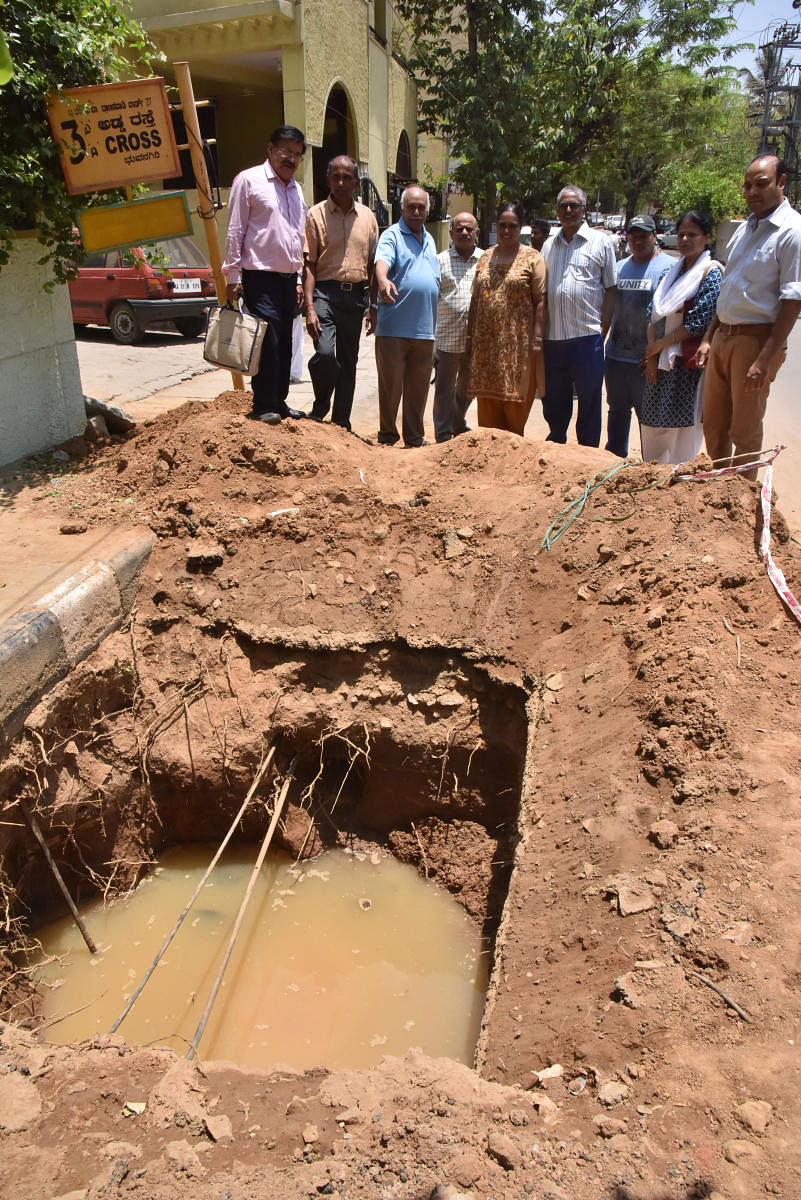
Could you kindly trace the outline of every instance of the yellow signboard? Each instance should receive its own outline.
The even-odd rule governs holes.
[[[175,177],[182,174],[163,77],[155,77],[119,83],[65,89],[52,97],[48,107],[50,126],[58,147],[68,192],[77,194]]]
[[[185,193],[181,191],[154,194],[132,202],[82,210],[77,217],[83,246],[87,253],[136,245],[191,233],[191,219]]]

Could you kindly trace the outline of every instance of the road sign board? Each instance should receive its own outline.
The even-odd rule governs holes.
[[[192,232],[191,220],[185,193],[181,191],[158,193],[130,202],[81,210],[77,218],[83,246],[87,253],[136,245],[169,237],[186,235]]]
[[[53,135],[58,145],[62,167],[69,193],[78,194],[174,177],[182,174],[163,77],[117,83],[64,89],[52,97],[48,107],[48,115]]]

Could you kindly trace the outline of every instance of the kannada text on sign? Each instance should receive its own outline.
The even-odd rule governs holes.
[[[150,78],[121,83],[64,89],[49,105],[48,114],[52,131],[59,148],[67,187],[71,195],[171,178],[182,174],[163,78]]]

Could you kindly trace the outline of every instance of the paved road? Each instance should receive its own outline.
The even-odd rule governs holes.
[[[172,332],[147,332],[141,344],[129,346],[114,343],[110,330],[98,327],[86,327],[76,341],[84,393],[94,398],[106,401],[138,400],[212,368],[202,358],[202,338],[185,339]]]
[[[777,458],[774,470],[774,482],[778,498],[778,506],[797,535],[801,537],[801,403],[801,323],[798,323],[791,335],[788,344],[788,357],[771,389],[765,423],[764,444],[769,447],[783,441],[787,447]]]

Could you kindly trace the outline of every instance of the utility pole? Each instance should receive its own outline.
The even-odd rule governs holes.
[[[799,166],[799,130],[801,126],[801,66],[794,61],[783,62],[784,50],[801,49],[801,25],[784,23],[773,30],[770,42],[762,44],[763,60],[775,63],[766,82],[760,132],[759,151],[773,153],[784,159],[787,167],[787,193],[794,206],[798,205],[801,170]]]

